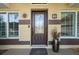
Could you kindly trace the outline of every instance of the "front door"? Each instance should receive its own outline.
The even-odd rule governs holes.
[[[31,27],[32,25],[31,29],[32,27],[31,34],[31,44],[34,45],[42,45],[40,44],[44,45],[47,45],[47,29],[48,25],[47,20],[48,22],[47,17],[47,11],[32,11],[32,20]]]

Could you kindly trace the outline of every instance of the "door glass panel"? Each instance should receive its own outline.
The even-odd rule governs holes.
[[[44,14],[35,14],[35,33],[44,33]]]

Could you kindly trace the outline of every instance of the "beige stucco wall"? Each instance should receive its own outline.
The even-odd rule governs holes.
[[[53,4],[40,5],[26,4],[28,3],[24,4],[10,4],[8,8],[0,8],[1,11],[18,11],[20,15],[19,19],[22,20],[29,20],[27,19],[31,20],[31,9],[48,9],[48,20],[54,20],[52,18],[52,14],[55,13],[57,14],[57,19],[60,20],[61,20],[61,16],[60,11],[65,10],[78,10],[79,8],[79,7],[72,7],[66,4],[60,4],[62,3],[58,4],[55,4],[57,3]],[[18,40],[23,41],[31,41],[31,25],[30,23],[30,28],[28,28],[28,25],[19,25],[19,35],[20,33],[19,37],[20,39]],[[61,30],[61,25],[57,24],[53,25],[55,24],[51,25],[48,25],[48,41],[51,41],[52,40],[51,33],[52,29],[55,27],[57,27],[58,32],[62,31]],[[26,19],[22,18],[22,14],[25,13],[27,14],[27,18]]]

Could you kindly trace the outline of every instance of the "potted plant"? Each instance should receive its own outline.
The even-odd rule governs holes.
[[[60,33],[57,32],[57,28],[55,27],[52,32],[52,39],[53,37],[52,45],[52,49],[54,52],[58,52],[59,50],[59,42],[60,38],[59,40]]]

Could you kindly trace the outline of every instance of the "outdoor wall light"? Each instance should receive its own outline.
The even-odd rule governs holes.
[[[57,14],[52,14],[52,18],[55,19],[57,18]]]
[[[22,16],[24,17],[22,18],[26,18],[27,16],[27,14],[25,12]]]

